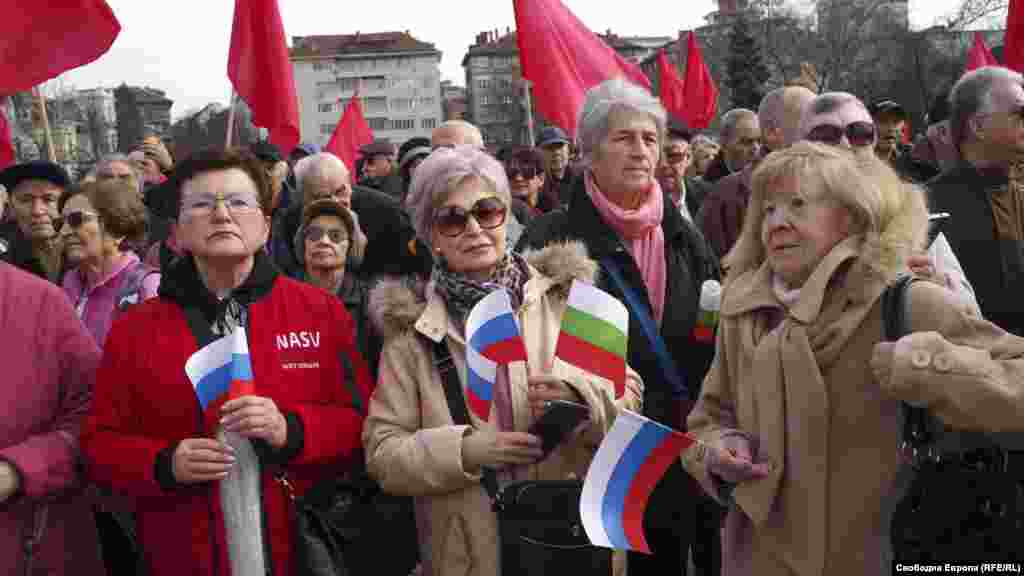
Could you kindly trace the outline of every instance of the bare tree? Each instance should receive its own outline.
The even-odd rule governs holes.
[[[936,24],[951,30],[965,30],[974,28],[978,26],[995,27],[1001,27],[1005,22],[1009,4],[1009,0],[962,0],[957,8],[953,11],[939,19]]]

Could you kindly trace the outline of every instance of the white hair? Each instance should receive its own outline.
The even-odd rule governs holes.
[[[295,165],[294,170],[298,191],[301,197],[305,198],[305,188],[307,183],[319,181],[322,177],[325,170],[330,168],[339,169],[347,176],[350,177],[349,170],[342,160],[333,154],[328,152],[321,152],[301,158]]]
[[[607,137],[610,129],[609,120],[613,111],[620,110],[627,110],[649,115],[656,124],[660,143],[664,138],[667,119],[667,113],[657,98],[653,97],[647,90],[620,77],[617,77],[606,81],[588,90],[578,117],[577,128],[580,151],[584,165],[591,165],[602,141]]]
[[[959,147],[969,134],[968,121],[974,116],[991,112],[993,108],[991,96],[994,88],[998,83],[1003,82],[1024,85],[1024,76],[1007,68],[988,66],[969,72],[961,77],[953,87],[950,96],[950,127],[954,144]]]
[[[432,145],[433,143],[433,135],[446,130],[457,130],[466,132],[466,141],[461,143],[479,147],[483,147],[484,143],[482,132],[477,126],[464,120],[455,119],[441,123],[432,133]]]

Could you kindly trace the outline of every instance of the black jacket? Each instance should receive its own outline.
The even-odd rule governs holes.
[[[376,189],[354,186],[352,196],[352,210],[357,214],[362,231],[367,236],[368,242],[363,261],[357,270],[352,270],[364,279],[383,274],[394,275],[429,274],[432,266],[432,258],[429,251],[417,241],[409,218],[395,199]],[[292,277],[302,274],[302,268],[294,252],[293,240],[301,224],[303,205],[298,203],[291,206],[275,219],[274,242],[272,248],[273,257],[279,268]]]
[[[941,230],[948,240],[974,290],[984,318],[1019,336],[1024,336],[1024,306],[1020,299],[1024,291],[1024,241],[997,238],[993,213],[989,196],[992,191],[1008,186],[1008,176],[1004,173],[981,173],[970,164],[963,161],[955,167],[929,182],[930,204],[932,212],[948,212],[951,216]]]
[[[694,401],[714,354],[714,345],[698,343],[693,337],[698,312],[700,289],[705,280],[719,278],[716,260],[699,232],[679,214],[666,193],[663,226],[667,270],[666,301],[660,336],[680,369]],[[626,281],[643,300],[649,311],[650,303],[642,276],[632,257],[615,232],[603,221],[585,190],[583,180],[578,178],[568,210],[558,210],[535,219],[519,241],[516,250],[538,249],[552,242],[576,240],[585,244],[591,257],[605,268],[603,261],[611,258],[623,273]],[[657,359],[635,315],[631,313],[629,326],[628,363],[641,377],[645,385],[644,412],[647,416],[675,427],[681,426],[671,388],[662,375]],[[597,285],[625,303],[624,295],[614,285],[607,273],[602,273]]]
[[[725,162],[723,153],[720,151],[716,157],[713,160],[702,177],[705,183],[712,185],[716,183],[723,178],[731,174],[733,172],[728,167]]]
[[[44,279],[48,279],[45,267],[33,253],[31,240],[24,235],[14,219],[0,224],[0,260]]]

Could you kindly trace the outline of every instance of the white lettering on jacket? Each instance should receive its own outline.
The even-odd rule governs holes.
[[[289,332],[275,335],[277,350],[303,349],[316,348],[320,348],[321,333],[318,331],[315,332],[302,331],[298,332]]]

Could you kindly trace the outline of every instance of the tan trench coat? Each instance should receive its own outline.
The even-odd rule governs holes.
[[[715,362],[704,383],[702,394],[688,421],[690,430],[710,444],[733,428],[753,436],[757,460],[771,463],[770,477],[737,485],[725,529],[723,575],[858,576],[890,573],[889,522],[907,475],[898,453],[900,400],[923,405],[955,428],[1003,432],[1024,430],[1024,341],[973,315],[972,309],[944,288],[929,282],[915,282],[906,295],[911,333],[898,341],[887,382],[878,383],[869,364],[876,344],[882,339],[883,327],[879,299],[886,281],[865,272],[856,238],[841,242],[821,263],[802,289],[798,300],[786,313],[772,290],[768,266],[740,275],[725,288]],[[718,494],[701,458],[697,457],[684,462],[714,497]],[[770,318],[774,313],[782,321],[772,329]]]
[[[498,574],[497,522],[479,477],[463,469],[460,445],[467,427],[453,425],[439,375],[433,365],[431,351],[420,336],[436,341],[447,339],[461,380],[465,384],[465,335],[450,321],[443,299],[427,286],[425,298],[401,283],[387,282],[376,288],[371,296],[371,313],[385,341],[377,387],[371,399],[363,436],[369,471],[388,492],[415,496],[424,573],[434,576],[494,576]],[[552,479],[583,478],[599,443],[621,408],[640,410],[642,383],[630,369],[624,397],[616,401],[611,385],[553,357],[569,287],[575,278],[592,282],[597,268],[579,243],[552,246],[528,258],[532,268],[518,317],[529,358],[528,368],[519,363],[510,366],[509,373],[515,431],[526,431],[532,422],[527,399],[528,373],[540,373],[545,364],[554,360],[553,374],[568,382],[584,398],[591,411],[591,425],[585,433],[556,450],[546,461],[517,472],[517,479]],[[486,423],[471,415],[474,427],[495,428],[497,410]]]

